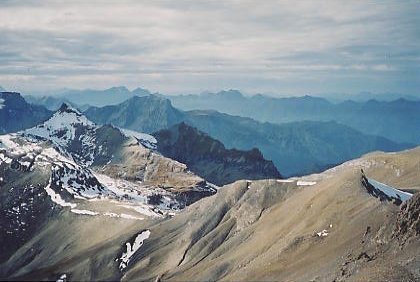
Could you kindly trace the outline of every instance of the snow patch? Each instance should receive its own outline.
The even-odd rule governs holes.
[[[93,215],[91,216],[98,215],[98,213],[96,212],[91,211],[87,210],[71,209],[71,212],[78,214],[89,215]]]
[[[312,181],[297,181],[297,185],[300,186],[311,186],[316,184],[318,182]]]
[[[63,282],[67,281],[67,275],[66,274],[62,274],[56,282]]]
[[[328,232],[325,228],[324,230],[323,230],[320,232],[318,232],[316,233],[318,237],[324,237],[328,236],[329,233]]]
[[[281,183],[290,183],[295,182],[295,180],[291,179],[277,179],[276,182]]]
[[[130,130],[120,128],[122,129],[120,129],[123,134],[128,137],[132,137],[138,140],[141,144],[147,148],[152,149],[157,149],[157,140],[151,135]]]
[[[387,195],[387,196],[392,198],[399,199],[404,202],[405,201],[406,201],[412,197],[412,194],[407,192],[404,192],[394,188],[382,183],[370,178],[368,178],[368,182],[372,185],[377,189],[381,191]]]
[[[4,106],[4,101],[6,101],[2,98],[0,98],[0,108],[1,110]]]
[[[143,244],[144,240],[148,239],[151,233],[149,229],[138,234],[135,239],[132,245],[128,241],[126,244],[126,250],[119,259],[120,261],[119,269],[122,271],[127,267],[132,257],[138,250]]]
[[[64,201],[59,194],[54,191],[54,190],[50,188],[51,183],[47,183],[49,184],[45,187],[45,190],[50,197],[53,202],[63,207],[70,206],[72,209],[76,207],[77,205],[73,203],[69,203]]]

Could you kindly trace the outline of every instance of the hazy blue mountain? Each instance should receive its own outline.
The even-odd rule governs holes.
[[[180,123],[170,128],[159,131],[153,134],[157,140],[157,150],[165,156],[186,164],[191,171],[209,181],[220,186],[242,179],[256,179],[281,178],[280,174],[274,165],[272,161],[265,160],[261,152],[255,148],[248,151],[244,151],[233,149],[226,149],[224,145],[219,141],[212,138],[208,135],[184,123]]]
[[[249,117],[262,122],[281,123],[310,120],[311,121],[335,121],[349,126],[361,132],[385,137],[396,142],[420,144],[420,101],[413,101],[402,98],[392,101],[383,101],[371,100],[364,102],[346,101],[339,103],[332,103],[326,99],[308,96],[283,98],[268,97],[263,95],[257,95],[250,97],[246,97],[236,90],[230,90],[213,94],[209,93],[197,95],[168,96],[176,107],[185,110],[215,110],[233,115]]]
[[[133,92],[132,94],[126,87],[114,87],[104,90],[70,90],[63,95],[64,98],[73,103],[81,105],[85,104],[97,106],[102,106],[114,104],[117,104],[133,96]]]
[[[0,134],[11,132],[14,132],[31,127],[47,119],[51,116],[52,112],[41,106],[34,105],[28,104],[25,100],[19,93],[11,92],[0,92]]]
[[[376,150],[395,151],[409,147],[409,145],[395,143],[385,138],[364,134],[347,126],[334,122],[312,122],[308,121],[283,124],[262,123],[249,118],[234,116],[213,111],[182,111],[173,107],[168,99],[151,95],[146,97],[134,97],[118,105],[99,108],[91,107],[85,113],[87,117],[95,122],[104,124],[108,123],[130,129],[149,133],[168,128],[183,121],[203,132],[220,141],[228,148],[234,148],[242,150],[249,150],[253,148],[258,148],[266,159],[272,160],[280,172],[285,176],[309,173],[322,170],[330,166],[359,156],[365,153]],[[314,99],[308,97],[303,99]]]
[[[82,111],[87,109],[90,105],[78,105],[67,100],[66,98],[58,96],[37,96],[27,95],[23,97],[27,102],[31,104],[44,106],[46,108],[51,111],[55,111],[59,109],[63,103],[69,104],[69,105]]]
[[[91,120],[97,123],[104,124],[112,124],[117,126],[142,132],[152,133],[159,130],[168,128],[184,120],[184,113],[174,108],[169,100],[155,95],[151,95],[142,97],[134,96],[126,101],[118,105],[112,105],[99,108],[100,107],[91,107],[85,111],[85,115]]]
[[[420,96],[416,95],[407,95],[400,93],[395,93],[391,92],[381,93],[362,92],[355,94],[346,94],[340,93],[328,94],[324,94],[318,95],[325,98],[332,102],[338,103],[343,102],[347,100],[352,100],[358,102],[366,102],[370,100],[376,100],[386,102],[390,102],[401,98],[412,101],[420,101]]]
[[[279,124],[261,123],[248,118],[227,115],[212,111],[192,111],[187,114],[187,122],[224,143],[228,148],[247,149],[255,147],[259,148],[267,159],[272,160],[280,171],[287,176],[305,174],[320,171],[326,168],[375,150],[390,151],[397,151],[408,147],[404,145],[398,144],[385,138],[364,134],[349,127],[335,122],[318,122],[308,121]]]
[[[55,91],[48,91],[44,93],[37,92],[29,93],[25,98],[32,103],[40,105],[43,105],[51,110],[56,110],[60,107],[62,103],[66,103],[72,105],[72,106],[81,110],[85,110],[90,106],[97,106],[116,105],[134,96],[146,96],[151,94],[148,90],[141,88],[137,88],[132,91],[123,86],[115,87],[103,90],[93,90],[89,89],[83,90],[67,89],[63,89]]]
[[[0,88],[0,92],[5,92],[6,91],[1,85]]]

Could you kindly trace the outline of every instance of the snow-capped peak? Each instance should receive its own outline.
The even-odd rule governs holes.
[[[96,129],[96,125],[88,119],[82,114],[77,110],[65,103],[54,113],[52,117],[43,123],[31,128],[24,131],[23,134],[48,139],[57,145],[61,146],[65,146],[69,144],[75,137],[75,132],[78,127],[84,127],[90,130]]]

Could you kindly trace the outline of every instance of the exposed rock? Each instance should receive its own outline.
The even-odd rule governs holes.
[[[207,180],[217,185],[222,185],[233,182],[240,179],[252,179],[281,178],[281,176],[272,162],[266,160],[258,149],[253,149],[248,151],[244,151],[233,149],[227,150],[222,143],[212,138],[208,135],[184,123],[181,123],[166,130],[162,130],[153,134],[156,138],[158,142],[158,150],[165,156],[186,164],[190,170]]]
[[[412,198],[401,205],[400,211],[398,214],[396,225],[393,236],[399,239],[402,244],[404,244],[408,241],[413,240],[418,240],[420,233],[420,193],[415,193]]]

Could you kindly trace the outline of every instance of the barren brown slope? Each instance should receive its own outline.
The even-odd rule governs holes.
[[[240,181],[221,189],[215,196],[201,200],[176,217],[151,228],[151,235],[137,255],[136,262],[123,277],[124,280],[147,280],[159,277],[163,280],[186,281],[220,280],[233,281],[298,281],[367,280],[401,280],[414,281],[419,278],[420,248],[418,237],[402,246],[392,234],[397,227],[397,214],[400,208],[388,202],[381,202],[368,194],[360,182],[361,174],[359,165],[341,167],[318,177],[318,184],[311,186],[297,186],[295,182],[282,182],[271,180],[250,182]],[[399,182],[395,179],[401,176],[388,174],[385,180]],[[411,151],[409,155],[417,159],[419,149]],[[415,182],[415,179],[407,179],[407,183]],[[388,158],[398,158],[398,153]],[[316,234],[323,231],[326,236]]]
[[[206,281],[210,280],[235,281],[368,281],[417,281],[420,277],[420,236],[419,220],[420,196],[416,195],[411,201],[398,207],[389,202],[382,202],[368,194],[361,184],[361,166],[347,164],[321,174],[297,179],[279,180],[239,181],[220,189],[216,195],[205,198],[191,205],[173,218],[141,221],[95,216],[76,215],[64,210],[50,221],[36,236],[16,252],[3,267],[11,274],[8,278],[13,280],[32,279],[56,279],[65,272],[70,280],[111,280],[154,281],[158,278],[164,281]],[[133,256],[126,269],[119,271],[117,260],[124,251],[125,244],[145,229],[151,230],[150,236]],[[404,175],[406,183],[415,184],[417,178],[411,158],[418,159],[420,150],[416,149],[402,155],[409,161],[401,166],[406,171],[413,171]],[[389,173],[384,180],[365,168],[367,175],[387,184],[398,183],[398,175]],[[389,154],[389,162],[399,160],[399,154]],[[310,186],[312,180],[318,182]],[[101,203],[92,201],[92,205]]]

